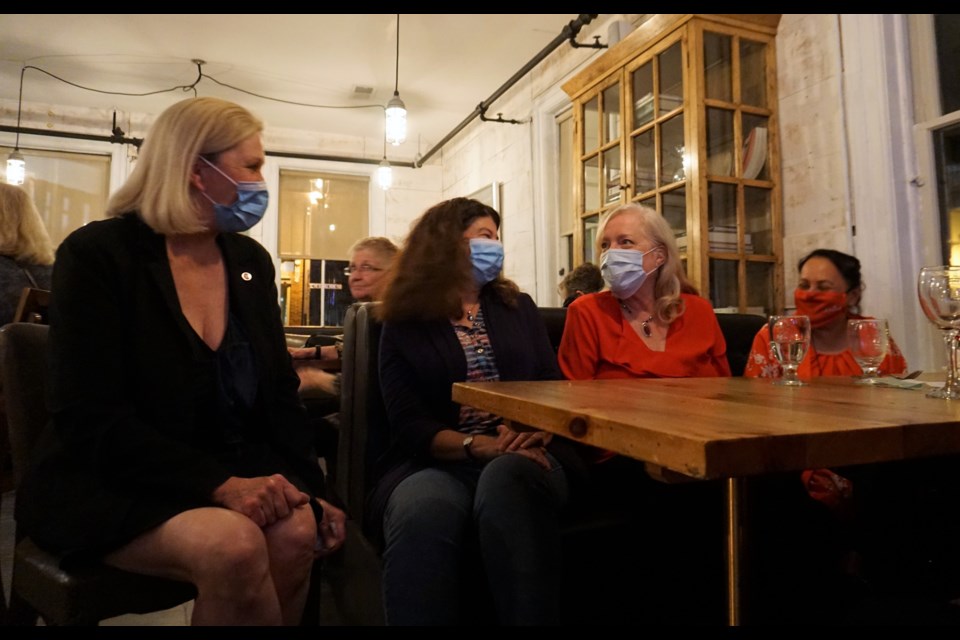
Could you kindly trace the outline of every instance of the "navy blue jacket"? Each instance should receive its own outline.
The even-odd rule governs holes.
[[[453,326],[448,320],[385,323],[381,336],[379,358],[380,382],[389,422],[390,446],[377,463],[376,482],[363,519],[367,533],[378,539],[381,534],[383,512],[390,495],[399,482],[413,473],[434,464],[429,449],[435,434],[444,429],[457,429],[460,405],[451,400],[453,383],[466,381],[466,358]],[[521,293],[515,307],[507,306],[485,288],[481,295],[481,308],[497,364],[500,380],[511,381],[561,379],[562,375],[540,314],[529,295]],[[567,471],[579,461],[579,457],[568,458],[562,438],[555,438],[549,447]]]

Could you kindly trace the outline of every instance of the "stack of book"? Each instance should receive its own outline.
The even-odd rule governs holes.
[[[621,188],[620,181],[621,174],[619,169],[615,169],[609,170],[606,189],[606,203],[614,202],[620,199]]]
[[[653,115],[653,94],[649,92],[634,101],[634,126],[642,124],[652,119]],[[659,94],[659,106],[658,115],[662,115],[683,105],[683,96],[665,93]]]
[[[738,251],[736,227],[716,225],[709,228],[708,233],[709,251],[717,253],[734,253]],[[686,232],[679,232],[676,238],[678,248],[681,252],[685,252],[687,247],[687,241]],[[744,249],[745,253],[753,253],[751,234],[745,232],[744,237]]]

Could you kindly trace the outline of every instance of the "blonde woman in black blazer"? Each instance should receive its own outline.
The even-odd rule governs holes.
[[[149,133],[131,178],[111,199],[106,220],[91,223],[71,234],[58,249],[53,281],[58,294],[50,309],[51,422],[38,447],[37,459],[17,492],[17,524],[41,545],[74,559],[97,557],[122,569],[192,581],[199,591],[193,612],[193,624],[297,624],[301,618],[314,559],[342,545],[344,513],[323,500],[324,482],[297,392],[298,380],[286,350],[271,257],[259,243],[237,232],[258,222],[266,207],[260,121],[239,105],[213,98],[193,98],[177,103],[161,114]]]

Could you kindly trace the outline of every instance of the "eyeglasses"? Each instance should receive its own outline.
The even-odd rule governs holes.
[[[357,266],[351,266],[345,267],[343,273],[348,277],[354,273],[363,273],[378,272],[383,271],[383,269],[367,264],[362,264]]]

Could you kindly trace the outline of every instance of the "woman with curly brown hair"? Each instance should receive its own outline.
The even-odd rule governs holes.
[[[568,443],[542,432],[514,432],[497,416],[451,402],[451,385],[460,381],[559,379],[561,374],[535,302],[501,274],[503,251],[497,236],[501,218],[495,210],[473,199],[455,198],[432,206],[415,224],[389,275],[390,280],[379,311],[384,322],[380,348],[380,377],[389,423],[391,445],[379,464],[377,482],[365,522],[373,524],[371,534],[383,540],[383,592],[388,625],[463,624],[466,616],[484,615],[482,600],[460,597],[464,589],[477,591],[463,567],[482,566],[493,602],[492,616],[501,624],[556,624],[559,619],[558,589],[560,565],[559,513],[569,494]]]

